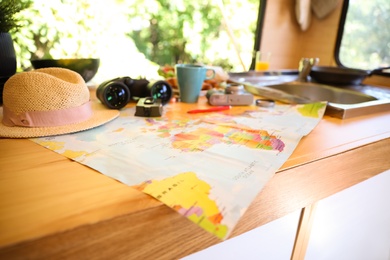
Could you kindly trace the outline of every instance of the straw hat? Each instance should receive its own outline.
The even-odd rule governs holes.
[[[119,110],[110,110],[105,107],[99,102],[94,103],[90,101],[90,94],[88,88],[80,75],[73,71],[62,68],[45,68],[16,74],[7,80],[4,86],[3,95],[3,106],[0,110],[0,137],[19,138],[25,138],[58,135],[76,132],[93,128],[103,124],[116,118],[119,114]]]

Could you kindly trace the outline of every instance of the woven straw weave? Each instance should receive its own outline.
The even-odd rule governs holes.
[[[3,105],[16,114],[32,111],[41,111],[60,110],[74,107],[78,107],[88,102],[90,97],[89,90],[81,76],[77,72],[62,68],[45,68],[26,72],[22,72],[11,77],[5,84],[3,94]],[[0,106],[0,137],[13,138],[26,138],[48,136],[58,135],[72,133],[87,130],[104,124],[114,119],[119,116],[119,111],[108,109],[99,102],[92,102],[91,106],[92,110],[92,116],[88,119],[82,122],[58,126],[48,127],[37,127],[7,126],[2,123],[3,117],[3,108]]]
[[[17,74],[10,78],[7,82],[4,88],[3,95],[4,105],[10,108],[17,114],[28,111],[40,111],[57,110],[79,106],[89,101],[90,94],[87,87],[79,87],[86,84],[79,74],[72,71],[59,68],[46,68],[44,69],[39,69],[34,71]]]

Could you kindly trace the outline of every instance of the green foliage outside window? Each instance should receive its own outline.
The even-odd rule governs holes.
[[[101,65],[98,74],[95,78],[97,82],[118,76],[147,77],[158,77],[158,67],[166,64],[173,65],[178,62],[191,63],[195,62],[221,66],[228,70],[243,71],[243,67],[239,57],[243,60],[245,65],[249,67],[252,55],[259,4],[259,0],[226,0],[210,1],[202,0],[198,1],[184,0],[106,0],[102,1],[90,0],[34,0],[32,6],[23,13],[25,24],[19,31],[13,34],[17,55],[19,59],[19,70],[25,70],[31,67],[29,60],[33,58],[80,58],[97,57],[101,59]],[[233,31],[233,37],[229,37],[228,28]],[[233,41],[237,42],[238,49],[234,48]],[[223,12],[229,19],[223,20]]]
[[[350,0],[344,30],[339,56],[341,63],[345,66],[355,68],[369,69],[371,70],[380,67],[390,66],[390,1],[386,0],[377,0],[373,1],[359,0]]]
[[[29,0],[1,0],[0,3],[0,32],[12,32],[16,30],[23,25],[19,15],[20,12],[26,9],[31,6],[31,1]]]

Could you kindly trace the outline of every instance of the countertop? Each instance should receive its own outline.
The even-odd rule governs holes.
[[[160,202],[145,194],[49,150],[27,139],[0,139],[0,259],[46,259],[73,258],[96,259],[121,258],[132,259],[176,259],[206,248],[221,241]],[[325,116],[314,130],[307,136],[303,138],[294,152],[258,195],[236,227],[231,236],[235,236],[279,218],[378,174],[390,168],[390,111],[343,120]],[[201,98],[198,105],[178,103],[172,104],[175,108],[171,116],[185,116],[184,112],[195,107],[207,107],[205,98]]]

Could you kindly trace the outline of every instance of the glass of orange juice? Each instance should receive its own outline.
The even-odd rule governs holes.
[[[271,53],[269,52],[265,52],[257,51],[256,54],[256,61],[255,70],[257,71],[261,71],[268,70],[269,68]]]

